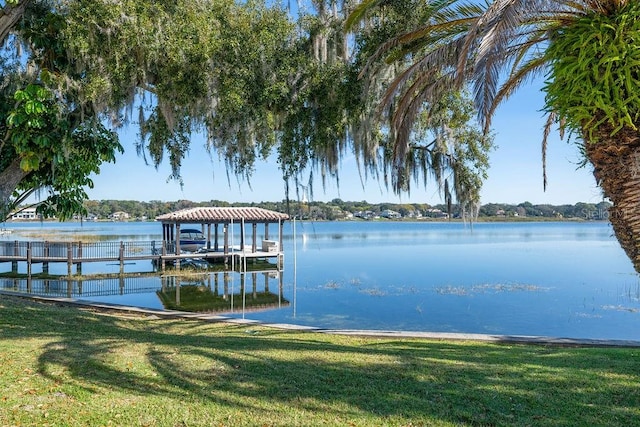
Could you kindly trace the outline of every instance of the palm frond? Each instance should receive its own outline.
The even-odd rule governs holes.
[[[444,23],[436,24],[425,26],[401,35],[399,39],[401,43],[408,44],[425,39],[427,40],[441,43],[451,37],[465,32],[465,28],[470,24],[474,22],[474,20],[470,18],[466,18]]]
[[[543,56],[538,56],[531,59],[516,70],[513,69],[506,82],[504,82],[494,97],[493,101],[484,118],[483,125],[483,129],[486,134],[490,131],[493,115],[500,104],[508,98],[523,85],[527,84],[537,76],[543,74],[546,69],[547,59]]]
[[[548,143],[548,137],[551,131],[552,126],[556,121],[557,116],[554,112],[550,112],[547,117],[547,121],[546,121],[543,134],[543,138],[541,146],[543,177],[543,188],[546,192],[547,184],[547,170],[546,168],[547,164],[546,159]]]
[[[344,24],[345,31],[352,31],[354,28],[354,26],[362,22],[367,13],[373,9],[380,6],[385,0],[364,0],[355,7],[347,17]]]
[[[381,44],[369,58],[363,67],[358,76],[361,79],[365,77],[366,75],[377,72],[376,68],[381,57],[385,56],[392,50],[401,44],[399,35],[398,37],[392,37],[389,41]]]
[[[514,60],[511,50],[513,45],[519,45],[521,40],[527,39],[531,31],[529,27],[531,23],[530,14],[530,8],[534,9],[544,2],[538,0],[505,0],[496,1],[488,8],[484,18],[480,20],[483,26],[481,30],[477,30],[477,48],[470,78],[474,83],[475,98],[480,117],[484,122],[489,115],[493,105],[500,79],[504,72],[504,68]]]
[[[396,94],[404,89],[406,83],[424,70],[429,70],[433,73],[448,74],[450,71],[451,58],[455,58],[459,49],[463,42],[461,37],[446,44],[439,46],[423,56],[420,60],[413,63],[403,72],[397,76],[394,80],[388,87],[380,102],[380,106],[385,109],[389,107]],[[440,94],[436,94],[433,90],[436,86],[431,87],[425,86],[426,90],[430,91],[428,98],[433,99],[437,99]],[[443,88],[442,94],[452,89],[454,86]],[[449,84],[453,85],[453,80],[447,80]]]

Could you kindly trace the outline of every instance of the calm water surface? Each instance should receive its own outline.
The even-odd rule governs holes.
[[[246,277],[245,298],[251,298],[252,289],[263,290],[265,280],[271,292],[277,292],[281,284],[281,300],[289,302],[270,309],[254,310],[235,309],[225,315],[278,323],[291,323],[328,328],[430,331],[553,336],[581,338],[640,339],[640,282],[629,261],[615,239],[608,223],[479,223],[472,226],[459,223],[405,222],[298,222],[285,224],[285,269],[281,280],[258,275],[258,279]],[[161,240],[161,226],[157,223],[46,223],[42,224],[8,223],[15,232],[0,239],[56,240],[52,235],[72,236],[77,239],[97,235],[104,240]],[[81,299],[156,308],[164,307],[156,292],[164,285],[158,277],[138,280],[134,290],[121,283],[117,291],[89,292],[76,297]],[[86,264],[82,267],[85,273],[118,271],[118,266]],[[232,273],[227,282],[230,295],[239,290],[241,281],[238,273]],[[125,266],[127,272],[150,270],[150,261]],[[4,272],[11,266],[0,265]]]

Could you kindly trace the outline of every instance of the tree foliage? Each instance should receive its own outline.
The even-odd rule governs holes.
[[[78,209],[86,186],[92,186],[87,174],[98,172],[101,162],[112,161],[120,146],[114,132],[119,126],[137,125],[139,137],[135,149],[149,162],[157,166],[167,159],[171,166],[171,179],[180,180],[180,170],[194,134],[204,134],[210,151],[226,161],[228,176],[250,179],[256,161],[276,152],[287,191],[315,174],[338,179],[340,160],[354,152],[363,167],[364,177],[381,178],[397,192],[409,191],[411,181],[425,181],[432,173],[449,199],[452,193],[465,202],[477,202],[479,186],[485,169],[490,140],[474,131],[466,100],[453,92],[436,114],[421,116],[417,129],[411,132],[411,147],[400,154],[393,150],[397,129],[374,111],[375,99],[357,73],[376,41],[390,29],[415,23],[404,8],[395,10],[376,27],[366,28],[351,45],[344,24],[347,3],[312,1],[313,12],[301,12],[295,23],[282,7],[258,0],[238,3],[231,0],[179,0],[172,2],[153,0],[46,0],[14,1],[3,4],[0,29],[13,28],[12,35],[4,37],[5,51],[2,68],[13,83],[2,85],[3,97],[12,107],[3,112],[4,153],[0,165],[0,184],[5,208],[24,199],[13,190],[47,189],[49,198],[40,208],[64,218]],[[384,88],[405,64],[386,68],[375,84]],[[414,1],[410,6],[423,15],[426,6]],[[22,20],[15,20],[15,11],[22,13]]]
[[[433,177],[440,187],[448,205],[457,199],[467,213],[474,213],[479,205],[481,188],[489,163],[488,154],[493,146],[493,137],[490,132],[483,132],[474,119],[476,111],[467,93],[454,86],[439,93],[438,97],[429,98],[422,90],[430,82],[444,78],[446,71],[430,64],[415,65],[415,59],[437,47],[439,43],[436,39],[399,41],[398,34],[407,34],[434,20],[440,2],[423,2],[410,0],[394,2],[363,2],[355,8],[345,22],[346,27],[354,30],[357,44],[355,63],[366,95],[361,119],[355,132],[359,140],[354,143],[365,162],[373,172],[381,171],[385,180],[398,192],[409,191],[411,181],[427,184],[429,177]]]
[[[70,62],[57,35],[65,26],[59,16],[50,13],[43,3],[31,2],[32,9],[25,9],[24,16],[17,29],[17,35],[11,37],[11,42],[21,47],[15,56],[3,56],[3,80],[0,90],[3,108],[0,129],[3,139],[0,145],[0,213],[3,219],[34,192],[38,192],[45,201],[38,206],[38,211],[44,215],[55,215],[62,219],[68,218],[75,213],[83,213],[83,202],[87,197],[85,188],[94,186],[89,175],[99,172],[99,166],[104,162],[114,161],[115,153],[122,150],[115,133],[107,129],[95,112],[89,114],[79,110],[80,105],[73,91],[62,90],[60,82],[77,80],[82,72],[70,70]],[[3,12],[12,7],[24,6],[27,2],[16,2],[5,5]],[[22,49],[29,51],[27,56],[19,55]]]
[[[14,203],[18,203],[34,190],[41,189],[48,192],[47,200],[38,206],[38,212],[46,216],[56,215],[64,219],[75,213],[83,213],[83,202],[87,197],[84,187],[93,188],[93,183],[89,177],[91,173],[98,173],[100,163],[108,161],[114,161],[115,151],[122,150],[115,134],[94,119],[90,119],[72,127],[68,121],[70,115],[60,111],[67,106],[56,102],[51,91],[38,84],[30,84],[24,89],[17,90],[14,95],[15,103],[6,120],[10,145],[20,162],[20,169],[26,174],[15,189],[21,194]]]
[[[4,111],[3,118],[12,117],[11,123],[5,122],[5,141],[0,179],[5,213],[24,198],[13,190],[38,184],[46,185],[52,197],[41,209],[65,208],[56,213],[64,219],[84,196],[83,186],[92,184],[86,174],[97,171],[101,162],[113,160],[113,155],[120,147],[111,129],[138,120],[141,138],[137,148],[157,166],[168,153],[173,178],[179,179],[181,162],[188,150],[192,132],[205,129],[210,147],[222,154],[234,174],[249,175],[256,157],[267,153],[275,143],[273,111],[283,108],[284,75],[280,72],[277,51],[286,44],[293,27],[282,10],[254,2],[241,5],[225,0],[206,2],[188,0],[171,4],[155,1],[60,1],[17,2],[27,7],[12,36],[5,39],[5,53],[15,46],[13,62],[10,55],[3,56],[3,68],[16,84],[3,86],[3,98],[9,101],[17,89],[21,95],[35,89],[49,93],[47,100],[25,100],[23,111]],[[95,156],[78,157],[71,147],[73,138],[81,138]],[[60,164],[63,157],[76,171],[64,178]],[[21,120],[23,113],[39,115],[42,123]],[[41,182],[26,178],[46,170],[51,173]],[[19,146],[29,138],[39,148],[39,152]],[[9,15],[15,5],[5,4],[1,18]],[[32,111],[33,102],[40,102],[40,111]],[[111,148],[110,157],[103,154],[109,143]],[[140,107],[140,114],[134,118],[134,106]],[[71,192],[71,175],[77,179]]]
[[[588,140],[593,142],[595,138],[594,131],[600,128],[605,123],[611,127],[614,135],[624,127],[635,129],[640,117],[640,3],[632,1],[622,7],[616,13],[604,14],[593,11],[575,20],[571,26],[558,29],[552,37],[545,54],[550,66],[545,88],[547,109],[562,118],[567,128],[581,135],[584,131]]]

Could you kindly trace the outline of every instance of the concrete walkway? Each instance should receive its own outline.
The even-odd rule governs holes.
[[[23,298],[28,298],[36,301],[51,302],[91,309],[108,311],[129,313],[169,319],[179,318],[209,322],[223,322],[234,324],[259,325],[279,329],[297,331],[310,331],[318,333],[387,338],[414,338],[440,340],[478,341],[500,343],[514,343],[548,345],[569,346],[614,347],[640,347],[640,341],[572,338],[517,335],[502,335],[463,333],[373,330],[353,330],[329,329],[291,324],[273,323],[267,323],[246,319],[241,319],[208,313],[198,313],[158,309],[152,309],[106,303],[98,303],[70,298],[54,297],[30,296],[20,293],[8,291],[0,291],[0,295],[5,295]]]

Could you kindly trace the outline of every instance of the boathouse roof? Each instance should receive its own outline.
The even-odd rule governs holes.
[[[158,216],[155,220],[165,223],[189,223],[208,224],[238,222],[243,221],[249,223],[275,223],[289,219],[289,215],[278,212],[256,207],[197,207],[195,208],[188,208]]]

